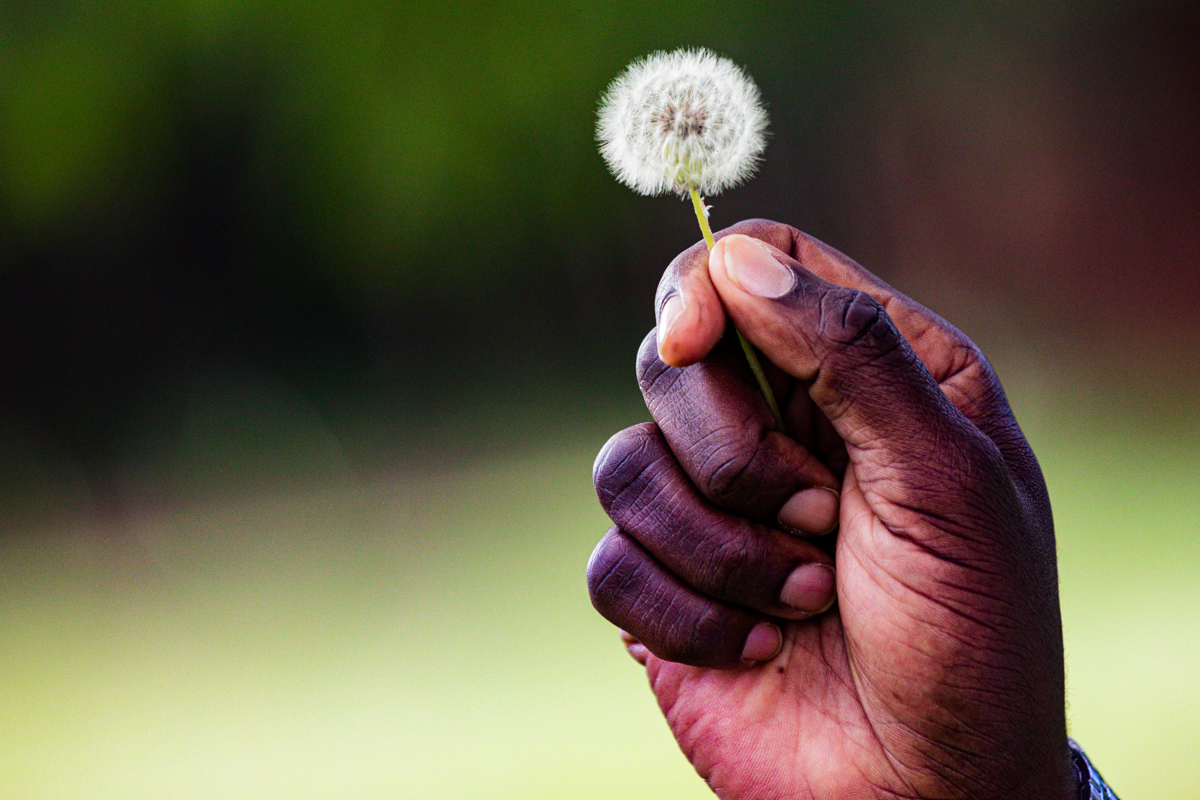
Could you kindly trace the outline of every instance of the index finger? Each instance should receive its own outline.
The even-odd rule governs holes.
[[[735,343],[728,342],[702,361],[681,369],[665,364],[656,356],[649,336],[638,353],[637,376],[648,409],[693,485],[710,501],[722,509],[773,526],[782,525],[799,533],[817,535],[829,532],[837,522],[839,480],[811,448],[816,443],[797,429],[795,437],[776,430],[769,410],[748,373],[745,358]],[[812,405],[801,389],[805,405]]]

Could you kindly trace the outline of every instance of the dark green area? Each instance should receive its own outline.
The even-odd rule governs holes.
[[[353,445],[376,430],[458,429],[461,415],[502,433],[508,408],[549,406],[610,394],[635,399],[629,364],[652,319],[653,290],[662,266],[699,236],[689,211],[672,198],[639,198],[606,174],[593,142],[594,109],[604,87],[631,59],[655,49],[705,45],[747,66],[768,101],[772,133],[763,169],[749,184],[714,200],[715,227],[754,215],[789,221],[833,244],[948,313],[993,351],[1037,342],[1070,370],[1103,378],[1137,368],[1166,325],[1167,293],[1196,287],[1193,246],[1196,107],[1193,5],[1169,2],[976,4],[576,2],[66,2],[9,2],[0,11],[0,371],[0,472],[62,483],[78,473],[100,501],[118,504],[129,475],[152,475],[160,458],[206,418],[251,451],[289,432],[280,404],[321,420],[359,466],[389,461],[402,440],[380,435],[366,451]],[[1175,389],[1194,385],[1195,367],[1173,372]]]

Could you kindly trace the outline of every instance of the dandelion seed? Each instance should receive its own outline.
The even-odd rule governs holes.
[[[597,136],[605,162],[618,179],[640,194],[655,195],[670,191],[690,197],[708,249],[715,245],[709,222],[709,209],[700,194],[714,194],[739,184],[754,173],[765,145],[766,116],[755,84],[736,64],[705,49],[659,52],[633,63],[611,84],[601,102]],[[777,430],[785,431],[782,417],[754,349],[740,332],[736,333],[756,381],[773,416]]]
[[[617,178],[639,193],[653,195],[671,191],[684,195],[693,189],[709,196],[739,184],[754,173],[765,145],[766,116],[755,84],[736,64],[705,49],[655,53],[630,65],[610,86],[602,101],[597,132],[603,158]]]

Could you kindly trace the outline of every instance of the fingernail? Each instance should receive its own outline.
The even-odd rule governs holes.
[[[766,298],[778,298],[790,291],[795,284],[795,277],[791,269],[782,264],[768,251],[753,238],[742,235],[731,235],[722,240],[726,273],[744,292]]]
[[[822,535],[830,532],[837,526],[840,509],[840,494],[834,490],[826,487],[812,487],[796,493],[783,504],[777,518],[782,525],[811,535]]]
[[[751,664],[765,662],[774,657],[780,650],[782,646],[782,635],[778,626],[763,621],[754,627],[747,638],[741,657],[743,663]]]
[[[644,666],[646,663],[650,654],[647,648],[638,640],[630,634],[623,630],[618,631],[622,642],[625,645],[627,652],[633,659]]]
[[[825,564],[809,563],[796,568],[786,580],[780,595],[780,601],[784,606],[807,615],[820,613],[828,609],[833,603],[836,596],[836,576],[833,568]]]
[[[665,343],[673,329],[685,310],[685,304],[681,295],[677,294],[670,297],[665,303],[660,313],[657,331],[657,346],[661,357]]]

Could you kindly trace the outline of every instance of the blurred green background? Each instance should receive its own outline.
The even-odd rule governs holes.
[[[713,201],[716,228],[753,215],[787,221],[825,240],[957,323],[990,354],[1048,476],[1058,529],[1072,729],[1122,797],[1190,798],[1200,737],[1200,583],[1200,310],[1200,10],[1194,2],[833,3],[608,2],[20,1],[0,4],[0,783],[3,798],[708,797],[668,736],[639,671],[587,602],[582,566],[606,524],[589,487],[592,455],[612,430],[645,418],[632,377],[633,351],[651,324],[654,284],[673,255],[699,238],[690,210],[672,198],[639,198],[607,176],[592,139],[597,97],[628,60],[653,50],[705,44],[747,66],[767,100],[773,131],[760,177]]]

